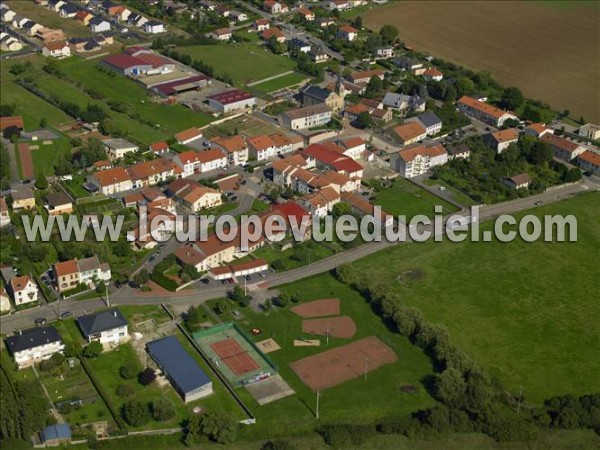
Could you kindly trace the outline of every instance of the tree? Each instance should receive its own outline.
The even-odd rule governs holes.
[[[382,41],[384,45],[388,45],[392,43],[396,38],[398,35],[398,29],[394,26],[386,24],[380,29],[379,33],[382,38]]]
[[[383,83],[379,76],[373,76],[369,81],[366,88],[364,96],[371,99],[377,97],[382,93],[383,89]]]
[[[186,444],[190,445],[200,440],[204,436],[213,441],[222,444],[227,444],[234,441],[236,437],[238,425],[235,419],[226,412],[221,410],[214,410],[203,415],[199,415],[192,416],[188,422],[186,429]]]
[[[287,440],[283,439],[277,439],[273,440],[269,440],[262,445],[260,450],[297,450],[297,446],[291,442]]]
[[[123,405],[122,410],[122,416],[125,421],[130,425],[136,427],[141,426],[147,423],[151,418],[149,410],[148,405],[143,402],[139,400],[130,400]]]
[[[550,162],[553,158],[553,154],[552,150],[549,145],[545,142],[537,141],[532,146],[527,158],[529,162],[537,166],[541,166]]]
[[[230,299],[234,301],[240,305],[240,306],[244,307],[248,306],[250,298],[250,296],[245,294],[244,290],[241,286],[237,285],[235,285],[233,291],[229,293],[229,295]]]
[[[102,352],[103,347],[101,343],[97,341],[93,341],[85,347],[84,348],[82,353],[85,358],[92,359],[97,358]]]
[[[15,106],[10,104],[1,104],[0,107],[0,116],[2,117],[11,116],[13,115],[15,110]]]
[[[500,102],[500,104],[503,108],[512,110],[516,109],[522,105],[525,101],[524,97],[522,93],[518,88],[514,87],[507,87],[503,92]]]
[[[146,386],[151,384],[156,378],[156,376],[155,371],[151,368],[147,368],[140,372],[138,376],[138,380],[142,385]]]
[[[358,29],[362,29],[363,25],[363,21],[361,16],[358,16],[353,20],[352,25],[353,26]]]
[[[44,116],[40,121],[40,128],[46,128],[47,124],[47,120]]]
[[[67,175],[72,173],[73,171],[73,166],[71,162],[67,158],[63,157],[64,158],[60,158],[54,168],[55,170],[56,175]]]
[[[44,190],[48,189],[49,184],[47,179],[44,173],[39,173],[36,177],[35,187],[40,190]]]
[[[284,292],[283,292],[277,297],[276,302],[275,302],[277,306],[284,308],[285,307],[289,304],[290,300],[290,295]]]
[[[155,400],[151,403],[150,408],[151,414],[153,419],[160,422],[164,422],[170,420],[175,416],[176,412],[173,404],[169,401],[163,398],[160,398]]]
[[[131,254],[131,245],[124,239],[119,239],[118,241],[113,244],[112,245],[112,253],[117,256],[120,257],[125,257]]]
[[[352,213],[352,209],[351,205],[347,202],[338,202],[338,203],[334,205],[332,209],[332,213],[335,218],[338,218],[345,215],[351,215]]]
[[[272,309],[272,303],[270,299],[268,298],[264,301],[263,305],[263,309],[268,312],[269,311]]]
[[[364,129],[370,128],[374,125],[374,121],[371,115],[368,111],[364,111],[359,114],[354,122],[354,124],[357,128]]]
[[[7,140],[14,142],[20,137],[21,131],[17,126],[8,126],[3,132],[3,137]]]
[[[143,269],[137,273],[133,278],[133,280],[134,284],[138,287],[140,287],[149,281],[150,277],[149,272],[145,269]]]
[[[140,368],[136,361],[132,360],[126,362],[123,366],[120,367],[119,372],[121,377],[128,380],[135,378],[140,371]]]
[[[456,405],[464,396],[466,385],[461,373],[456,369],[452,368],[448,368],[436,377],[435,384],[435,391],[436,397],[446,404],[451,405]]]

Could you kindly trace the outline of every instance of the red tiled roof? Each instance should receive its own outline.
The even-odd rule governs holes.
[[[178,141],[186,141],[196,137],[198,138],[202,137],[202,132],[198,128],[194,127],[182,131],[174,135],[174,138]]]
[[[467,106],[478,110],[497,119],[501,117],[505,114],[507,114],[507,112],[486,103],[477,100],[467,96],[464,96],[459,99],[458,103],[463,104]]]
[[[169,148],[167,142],[165,141],[159,141],[161,142],[157,142],[150,145],[150,148],[151,150],[156,152],[157,151],[167,150]]]
[[[599,167],[600,165],[600,154],[590,151],[584,151],[583,153],[579,155],[579,159],[597,167]]]
[[[21,129],[25,128],[24,127],[24,122],[22,117],[20,116],[3,116],[5,117],[0,117],[0,131],[2,131],[9,127],[15,126]]]
[[[414,122],[410,122],[393,128],[393,132],[397,135],[404,141],[412,140],[418,137],[426,134],[426,131],[420,123]]]
[[[54,267],[55,271],[58,276],[62,276],[76,273],[80,272],[76,260],[67,260],[69,261],[59,262],[55,263]]]
[[[312,144],[304,150],[305,153],[312,156],[317,160],[323,163],[331,166],[336,170],[351,173],[363,170],[362,166],[351,158],[342,154],[337,153],[336,151],[332,150],[321,144]]]
[[[500,143],[507,142],[517,140],[519,136],[519,131],[515,128],[509,128],[511,129],[502,130],[491,134],[498,143]]]
[[[125,181],[130,180],[130,176],[126,169],[121,167],[117,167],[108,169],[96,172],[93,176],[98,182],[102,187],[111,185],[116,183],[120,183]]]
[[[542,141],[548,143],[548,144],[561,149],[570,153],[574,152],[574,151],[580,147],[577,143],[560,137],[553,134],[548,133],[543,135],[540,139]]]
[[[226,105],[234,103],[253,98],[253,95],[241,90],[234,90],[230,91],[224,92],[206,97],[218,102],[224,105]]]
[[[150,64],[136,57],[126,54],[117,54],[113,55],[110,55],[103,58],[103,61],[109,64],[122,70],[127,69],[138,66],[146,66]]]

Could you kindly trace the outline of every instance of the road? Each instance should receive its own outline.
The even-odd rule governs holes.
[[[306,266],[280,273],[269,274],[265,279],[261,279],[261,288],[272,288],[329,271],[342,264],[349,263],[394,245],[402,244],[404,242],[380,242],[366,244],[341,253],[336,254]],[[140,296],[130,287],[123,287],[110,296],[110,305],[159,305],[163,303],[170,304],[199,304],[211,299],[224,297],[229,290],[228,285],[219,284],[213,281],[207,285],[198,283],[199,287],[164,296]],[[77,301],[70,299],[5,316],[0,318],[0,328],[2,333],[8,333],[18,329],[33,326],[35,318],[44,317],[49,321],[57,319],[61,312],[68,310],[75,316],[81,315],[106,306],[104,302],[98,299]],[[484,206],[480,209],[480,221],[489,220],[504,214],[514,213],[535,207],[536,202],[547,204],[563,200],[592,189],[600,191],[600,186],[596,180],[585,179],[583,183],[577,184],[557,190],[494,205]],[[419,228],[431,231],[432,226]],[[462,214],[468,214],[465,210]]]

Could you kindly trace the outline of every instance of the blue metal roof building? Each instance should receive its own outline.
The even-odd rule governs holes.
[[[67,441],[71,441],[71,427],[67,424],[57,424],[46,427],[40,433],[40,439],[42,443],[51,444],[56,444],[60,442]]]
[[[164,338],[148,343],[146,347],[148,352],[170,381],[175,389],[182,397],[185,403],[207,396],[212,394],[212,382],[208,376],[200,367],[194,358],[187,352],[179,341],[173,336],[169,336]]]

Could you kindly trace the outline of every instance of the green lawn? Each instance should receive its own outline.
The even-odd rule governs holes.
[[[325,258],[335,253],[332,247],[336,245],[335,243],[317,243],[311,240],[299,245],[299,247],[305,250],[302,254],[302,259],[300,260],[293,258],[297,253],[293,247],[282,252],[277,246],[266,245],[254,252],[253,255],[256,258],[263,259],[272,264],[276,261],[278,261],[277,269],[281,271],[288,270],[309,264]]]
[[[3,71],[0,93],[1,104],[15,104],[15,114],[23,116],[25,123],[25,128],[27,131],[34,130],[39,128],[41,119],[45,118],[48,124],[54,126],[74,120],[59,109],[48,103],[43,100],[12,81],[5,79],[5,75]]]
[[[437,197],[405,179],[398,177],[393,180],[391,186],[382,190],[376,194],[375,204],[380,205],[382,209],[395,216],[401,215],[405,215],[408,221],[416,215],[423,214],[433,218],[434,212],[434,207],[438,205],[444,206],[442,211],[444,215],[448,214],[457,210],[453,205]]]
[[[44,172],[46,176],[54,175],[54,166],[62,157],[68,155],[70,152],[72,147],[68,139],[59,134],[60,138],[53,141],[52,144],[45,145],[40,141],[30,143],[30,147],[36,145],[40,148],[31,150],[34,167],[39,172]]]
[[[230,120],[218,125],[214,125],[207,128],[203,131],[204,136],[210,138],[218,136],[229,136],[236,133],[245,134],[249,136],[254,136],[262,134],[270,134],[281,133],[282,130],[273,125],[273,124],[262,121],[251,116],[244,115],[234,119]]]
[[[450,192],[454,200],[464,206],[472,206],[478,203],[473,199],[461,191],[444,181],[440,179],[425,179],[424,183],[437,189],[441,186],[445,187],[446,192]]]
[[[341,284],[328,273],[284,286],[279,291],[299,294],[302,302],[322,298],[337,297],[341,299],[341,313],[352,317],[357,325],[357,333],[353,339],[330,338],[329,346],[313,347],[293,347],[293,340],[303,336],[300,317],[290,311],[292,304],[283,309],[275,307],[268,314],[254,312],[248,308],[239,309],[245,317],[239,325],[248,332],[256,326],[262,333],[254,338],[259,341],[272,336],[282,349],[268,354],[277,365],[284,380],[295,390],[297,394],[260,407],[244,389],[238,389],[238,393],[251,408],[257,417],[257,425],[243,429],[244,438],[255,438],[279,434],[301,434],[315,426],[316,422],[314,417],[315,395],[295,374],[287,365],[294,361],[375,334],[396,351],[399,357],[398,361],[370,373],[366,382],[362,378],[350,381],[321,392],[320,407],[320,421],[324,423],[335,421],[374,420],[390,414],[402,415],[430,405],[434,402],[422,385],[423,378],[433,373],[429,359],[406,339],[388,330],[362,297],[345,285]],[[398,388],[406,383],[417,387],[417,392],[413,394],[402,393]],[[230,318],[225,312],[225,321]]]
[[[87,37],[91,35],[91,30],[80,22],[70,18],[63,18],[57,13],[39,5],[33,2],[18,0],[10,0],[5,3],[15,12],[29,18],[34,21],[40,23],[46,27],[53,28],[59,28],[63,30],[68,38],[77,37]]]
[[[199,406],[205,410],[209,410],[218,408],[228,410],[240,418],[244,418],[242,413],[224,388],[210,375],[210,371],[201,360],[200,356],[193,352],[193,348],[187,343],[181,334],[177,331],[176,335],[190,353],[199,363],[203,369],[214,381],[213,385],[214,393],[207,398],[185,404],[170,384],[160,387],[155,382],[149,386],[142,386],[136,379],[130,380],[124,380],[119,374],[119,368],[128,361],[137,360],[141,367],[146,361],[141,361],[130,343],[124,344],[109,352],[105,352],[95,360],[90,360],[90,365],[97,378],[107,393],[109,399],[118,412],[125,401],[131,399],[136,399],[149,403],[158,398],[164,398],[168,400],[174,405],[177,414],[173,419],[167,422],[161,422],[151,421],[142,427],[128,427],[132,429],[150,429],[174,427],[180,425],[183,420],[191,414],[194,407]],[[134,394],[129,399],[123,399],[117,395],[116,390],[120,384],[130,385],[134,390]]]
[[[308,78],[307,76],[296,72],[289,74],[261,83],[252,86],[252,88],[263,92],[268,93],[282,89],[287,87],[294,86],[298,85]]]
[[[213,66],[216,74],[228,73],[233,79],[235,84],[241,87],[249,82],[256,81],[294,69],[296,65],[294,61],[286,57],[273,54],[269,50],[254,43],[239,43],[235,44],[202,45],[177,48],[179,52],[189,54],[194,60],[201,60],[208,64]]]
[[[481,364],[511,392],[517,394],[522,386],[525,399],[533,403],[539,403],[552,396],[570,393],[577,395],[597,392],[600,369],[598,325],[600,321],[598,258],[600,235],[597,223],[597,212],[600,207],[600,193],[595,192],[551,205],[539,207],[531,212],[538,216],[545,214],[574,214],[578,220],[578,243],[526,243],[519,240],[511,243],[452,243],[448,242],[400,245],[368,257],[354,263],[363,277],[370,282],[392,285],[400,298],[409,305],[418,307],[429,321],[442,324],[449,329],[452,341]],[[425,272],[422,280],[406,284],[398,283],[398,275],[407,270],[416,268]]]

